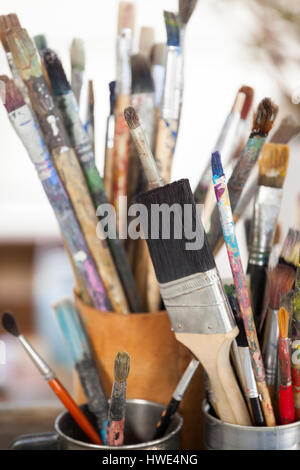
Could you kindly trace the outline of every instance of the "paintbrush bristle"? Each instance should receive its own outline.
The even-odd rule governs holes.
[[[238,93],[236,95],[234,103],[232,107],[232,111],[239,112],[237,113],[241,114],[246,97],[245,93],[238,91]]]
[[[280,301],[281,297],[285,295],[292,289],[295,279],[295,270],[289,266],[281,264],[278,264],[276,267],[271,269],[268,274],[268,285],[270,300],[270,307],[273,309],[278,310],[280,305]]]
[[[278,111],[278,107],[268,98],[264,98],[259,104],[254,116],[252,129],[252,133],[255,135],[267,136],[271,129],[273,125]]]
[[[4,83],[4,87],[1,87],[1,99],[8,113],[12,112],[26,104],[25,103],[24,98],[13,80],[4,75],[0,75],[0,82]],[[2,94],[3,89],[3,96]]]
[[[172,12],[166,11],[164,11],[164,16],[167,35],[167,45],[170,46],[180,46],[180,27],[181,25],[179,16]]]
[[[166,56],[166,44],[164,43],[156,43],[152,48],[150,57],[151,63],[152,66],[157,65],[165,66]]]
[[[116,81],[112,81],[109,83],[110,99],[110,115],[113,115],[114,113],[116,98],[115,90],[116,86]]]
[[[2,42],[5,51],[9,53],[9,46],[7,40],[7,32],[13,28],[19,28],[21,27],[20,23],[16,14],[10,14],[8,15],[1,15],[0,18],[0,38]]]
[[[148,231],[147,242],[157,278],[160,283],[164,283],[172,281],[198,273],[205,272],[211,269],[215,268],[215,262],[204,231],[199,215],[196,210],[194,199],[188,179],[183,179],[136,196],[136,201],[146,206],[148,219]],[[153,207],[164,207],[170,211],[170,217],[155,218],[151,216]],[[167,236],[164,232],[164,223],[161,221],[167,222],[169,228]],[[187,235],[191,228],[196,233]],[[184,212],[189,208],[188,215]],[[188,246],[191,242],[192,246]]]
[[[2,325],[5,330],[16,337],[20,336],[20,333],[15,319],[12,314],[5,312],[2,316]]]
[[[135,7],[134,3],[128,2],[121,2],[119,3],[118,12],[118,34],[120,34],[123,29],[129,29],[132,31],[134,30],[135,16]]]
[[[242,86],[239,90],[239,92],[241,92],[245,94],[245,98],[243,106],[241,112],[241,119],[246,120],[252,107],[254,96],[254,90],[252,87],[246,86]]]
[[[263,147],[258,163],[259,167],[259,173],[258,184],[265,186],[278,188],[282,188],[285,178],[288,166],[289,158],[289,145],[270,143],[266,143]]]
[[[42,53],[43,58],[45,67],[50,80],[52,89],[55,96],[68,92],[72,89],[69,83],[60,60],[56,53],[50,49],[45,49]]]
[[[298,265],[299,261],[300,251],[300,231],[290,228],[286,237],[284,241],[280,255],[279,262],[290,266],[296,269]]]
[[[139,53],[143,54],[144,55],[149,59],[150,55],[152,48],[154,44],[154,36],[155,38],[154,28],[145,26],[141,28],[139,39]]]
[[[70,51],[71,65],[72,69],[77,69],[81,71],[84,71],[85,67],[85,50],[84,41],[80,38],[74,38],[71,44]]]
[[[152,76],[151,71],[151,66],[149,60],[142,54],[135,54],[130,57],[131,63],[132,89],[132,94],[145,93],[154,93],[154,85]]]
[[[184,26],[189,22],[190,18],[193,13],[197,3],[197,0],[179,0],[179,14],[181,21]]]
[[[213,178],[218,178],[224,175],[222,164],[221,157],[220,153],[217,151],[212,153],[211,162],[211,163]]]
[[[124,116],[129,128],[132,130],[133,130],[140,126],[139,118],[134,108],[130,106],[130,107],[125,108],[124,112]]]
[[[275,131],[271,139],[271,142],[275,143],[279,143],[286,144],[295,136],[300,133],[300,126],[299,124],[292,115],[289,115],[282,119],[282,120],[279,126]]]
[[[48,47],[47,45],[47,41],[45,35],[41,34],[39,35],[35,35],[33,38],[36,46],[39,52],[41,52]]]
[[[121,352],[119,351],[116,356],[114,366],[114,376],[116,381],[119,382],[125,382],[127,379],[129,374],[130,366],[130,357],[127,352]]]
[[[17,15],[14,13],[6,15],[6,19],[7,29],[9,29],[15,27],[21,27],[21,25]]]
[[[279,334],[280,338],[286,338],[288,337],[289,321],[289,314],[287,310],[283,307],[281,308],[280,309],[278,315],[278,320]]]
[[[25,29],[18,28],[14,28],[8,32],[7,37],[9,48],[12,54],[17,67],[23,80],[28,80],[31,76],[38,77],[42,76],[42,72],[40,64],[39,55],[38,55],[34,44],[30,37]]]

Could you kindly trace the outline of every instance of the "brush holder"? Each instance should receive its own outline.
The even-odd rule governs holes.
[[[138,313],[123,315],[110,312],[102,312],[84,304],[75,293],[75,303],[80,313],[92,346],[95,359],[106,394],[110,397],[113,381],[114,361],[116,354],[119,350],[124,350],[129,353],[131,360],[131,370],[127,384],[127,398],[137,398],[161,403],[167,405],[184,371],[192,358],[191,353],[177,341],[174,334],[171,330],[171,326],[167,312],[163,311],[155,313]],[[199,366],[185,395],[179,410],[184,420],[183,429],[181,435],[181,448],[186,449],[202,449],[204,444],[204,425],[201,404],[205,394],[203,378],[203,368]],[[82,403],[86,401],[76,374],[75,379],[75,395],[77,402]]]
[[[266,427],[242,426],[225,423],[212,415],[212,411],[210,406],[205,399],[203,403],[203,410],[205,417],[205,446],[206,450],[300,450],[300,421],[287,425],[283,425],[271,427]]]
[[[183,422],[182,418],[177,412],[165,436],[160,439],[153,441],[152,438],[155,429],[157,421],[165,406],[159,404],[143,400],[127,400],[126,409],[126,418],[124,440],[124,445],[119,447],[100,446],[87,442],[86,437],[68,412],[63,412],[56,418],[55,425],[55,432],[21,436],[14,441],[10,446],[10,450],[106,450],[110,449],[119,450],[178,450],[180,444],[179,439],[179,435]],[[81,408],[92,424],[95,424],[93,417],[89,412],[87,405],[82,405]]]

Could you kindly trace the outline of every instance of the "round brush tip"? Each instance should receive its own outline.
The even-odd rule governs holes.
[[[121,352],[119,351],[116,356],[114,366],[114,370],[115,380],[119,382],[125,382],[127,379],[129,373],[130,367],[130,357],[127,352]]]
[[[21,334],[20,333],[15,319],[11,313],[5,312],[2,316],[2,325],[5,330],[11,334],[17,337]]]

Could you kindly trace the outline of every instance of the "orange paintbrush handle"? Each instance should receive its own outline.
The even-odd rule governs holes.
[[[61,402],[62,402],[78,425],[85,433],[90,439],[93,444],[104,445],[100,437],[97,433],[84,414],[57,378],[53,379],[48,382],[50,386]]]

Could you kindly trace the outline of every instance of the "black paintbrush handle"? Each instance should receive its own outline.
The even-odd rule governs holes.
[[[180,402],[172,397],[167,407],[162,413],[160,421],[157,424],[156,431],[153,437],[153,439],[158,439],[164,436],[165,433],[171,421],[179,406]]]
[[[256,398],[250,398],[250,402],[253,414],[254,422],[255,425],[258,426],[264,426],[265,424],[265,422],[261,407],[260,401],[258,397],[254,397]]]
[[[252,308],[254,315],[256,326],[258,326],[258,324],[262,310],[264,298],[266,284],[267,274],[265,266],[259,266],[251,264],[248,264],[247,272],[250,276],[251,300]]]

